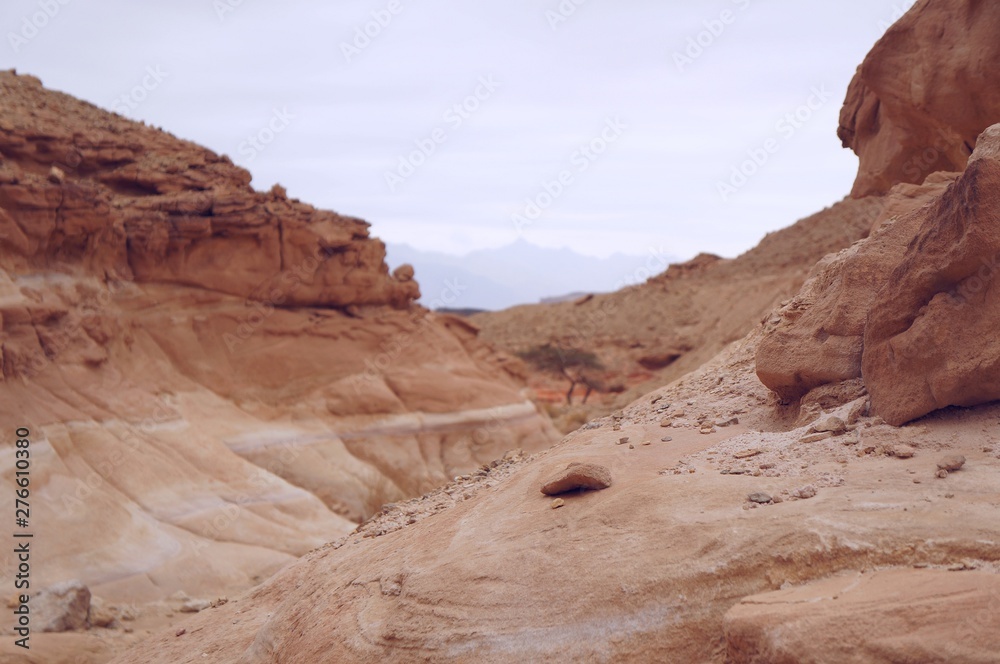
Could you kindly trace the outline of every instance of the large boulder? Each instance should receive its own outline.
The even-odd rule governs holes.
[[[923,185],[897,185],[887,198],[882,213],[874,222],[872,235],[835,254],[831,254],[818,262],[800,292],[766,321],[767,333],[759,344],[756,357],[758,379],[785,401],[794,401],[817,387],[862,377],[861,370],[864,328],[874,298],[904,254],[922,219],[919,209],[936,198],[954,181],[956,174],[940,173],[931,178]]]
[[[863,373],[875,410],[889,423],[901,424],[948,405],[969,406],[1000,399],[1000,338],[996,333],[996,322],[1000,317],[1000,291],[995,282],[1000,265],[1000,124],[984,133],[964,175],[934,205],[921,210],[921,224],[907,251],[873,301],[865,331]]]
[[[899,182],[920,183],[933,172],[961,170],[976,145],[976,137],[988,126],[1000,120],[1000,4],[975,0],[921,0],[885,34],[864,60],[848,90],[838,133],[845,146],[854,150],[860,158],[860,168],[852,193],[853,197],[882,194]]]
[[[978,404],[1000,399],[1000,342],[993,332],[993,322],[1000,311],[1000,299],[992,285],[1000,257],[1000,124],[984,132],[964,174],[953,181],[953,175],[941,174],[928,180],[920,189],[937,197],[915,196],[909,184],[898,188],[909,192],[910,210],[899,200],[885,209],[901,213],[878,223],[878,230],[868,239],[821,262],[800,293],[771,319],[756,356],[756,373],[763,383],[785,400],[796,400],[819,386],[863,377],[875,411],[891,424],[901,424],[946,406]]]

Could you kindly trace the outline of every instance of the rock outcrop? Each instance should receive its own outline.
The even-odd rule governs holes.
[[[924,209],[918,230],[890,277],[873,301],[865,331],[863,374],[875,410],[889,423],[901,424],[946,406],[971,406],[1000,399],[1000,340],[997,336],[995,323],[1000,317],[1000,291],[995,284],[1000,266],[1000,123],[979,137],[980,145],[961,178],[933,204]]]
[[[920,187],[901,185],[895,189],[886,208],[894,216],[879,220],[872,237],[820,262],[800,293],[770,320],[756,359],[759,379],[786,401],[794,401],[817,387],[863,377],[876,413],[897,425],[950,405],[974,405],[1000,399],[1000,349],[995,345],[990,323],[1000,312],[1000,303],[992,286],[1000,253],[1000,230],[995,221],[1000,215],[1000,200],[996,193],[1000,184],[1000,124],[984,132],[964,174],[937,174]]]
[[[946,413],[904,436],[918,453],[906,461],[884,453],[900,441],[899,430],[869,416],[850,417],[864,399],[834,412],[855,431],[804,445],[800,441],[809,426],[787,431],[760,406],[767,392],[752,374],[757,333],[702,369],[626,408],[620,419],[604,418],[571,435],[555,447],[475,483],[464,478],[445,489],[453,498],[440,510],[436,494],[395,506],[354,534],[311,553],[248,594],[184,620],[185,635],[166,629],[115,661],[119,664],[197,662],[203,652],[220,662],[321,662],[334,651],[338,661],[434,662],[726,661],[729,629],[735,654],[765,640],[783,615],[756,601],[735,623],[730,612],[744,598],[872,568],[908,570],[920,565],[954,577],[959,594],[949,595],[939,586],[914,589],[898,602],[853,603],[868,624],[901,626],[899,652],[919,652],[920,632],[902,630],[912,613],[902,605],[909,598],[927,600],[934,615],[984,606],[988,593],[968,594],[975,581],[944,569],[976,569],[992,577],[1000,555],[993,544],[1000,535],[994,513],[1000,465],[988,426],[1000,412],[995,406],[973,414]],[[580,460],[606,467],[615,478],[610,487],[570,496],[559,509],[537,489],[555,470]],[[799,612],[810,610],[843,636],[859,636],[863,653],[879,646],[872,632],[838,619],[835,603],[795,605]],[[995,655],[992,636],[959,640],[953,634],[925,652],[969,654],[967,661],[988,661]],[[971,458],[965,469],[948,477],[948,499],[942,495],[932,452],[943,445]],[[735,661],[813,661],[802,655],[810,625],[796,615],[787,617],[792,659]],[[684,403],[689,422],[672,427],[669,441],[661,440],[657,403]],[[740,409],[740,423],[706,436],[697,422]],[[632,449],[618,443],[622,435],[655,442]],[[767,505],[746,500],[757,491],[773,498]]]
[[[872,235],[837,253],[829,254],[817,263],[800,291],[765,320],[768,333],[760,344],[756,361],[759,379],[786,401],[795,401],[819,386],[860,378],[865,324],[877,292],[887,281],[894,267],[902,258],[922,219],[917,210],[934,200],[954,181],[956,174],[937,174],[922,185],[898,185],[887,198],[882,213],[872,221]]]
[[[0,74],[3,116],[0,120],[0,187],[2,267],[19,272],[49,269],[63,270],[69,262],[96,276],[112,274],[142,283],[174,283],[250,298],[275,306],[344,307],[350,305],[391,305],[405,307],[419,296],[418,284],[411,279],[392,277],[384,264],[384,244],[369,237],[367,223],[290,200],[278,185],[265,195],[250,188],[251,175],[224,156],[44,88],[34,77]]]
[[[367,223],[290,200],[279,186],[264,194],[251,189],[249,173],[207,150],[42,87],[35,78],[3,72],[0,79],[0,420],[8,435],[1,450],[12,467],[14,428],[29,429],[32,458],[32,528],[42,546],[33,555],[32,585],[42,587],[77,578],[110,602],[153,602],[178,591],[213,597],[247,588],[306,552],[346,533],[388,503],[424,493],[517,447],[531,452],[549,446],[557,434],[471,331],[411,303],[419,291],[411,269],[387,273],[382,242],[369,237]],[[0,486],[12,495],[13,473],[4,473]]]
[[[1000,45],[1000,7],[996,3],[973,0],[921,0],[885,33],[863,62],[849,88],[840,119],[839,137],[860,157],[860,169],[851,195],[858,197],[887,193],[896,183],[920,183],[933,172],[963,170],[980,134],[989,126],[1000,121]]]

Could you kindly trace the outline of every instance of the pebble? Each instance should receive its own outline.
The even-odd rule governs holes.
[[[642,442],[642,445],[647,446],[651,445],[651,441],[647,440],[646,440]]]
[[[629,444],[629,449],[635,449],[634,444]]]
[[[744,459],[753,457],[758,455],[762,453],[762,450],[755,448],[734,452],[733,457],[739,459]]]
[[[748,495],[748,501],[759,504],[768,504],[772,502],[773,498],[769,494],[762,492],[756,492]]]
[[[541,492],[546,495],[556,495],[576,490],[600,490],[611,486],[612,482],[611,473],[605,466],[589,463],[572,463],[555,475],[541,487]]]
[[[713,426],[704,426],[700,429],[700,433],[706,435],[716,433],[716,428]]]
[[[183,603],[179,610],[181,613],[197,613],[210,607],[212,603],[208,600],[202,599],[190,599]]]
[[[552,501],[551,505],[551,509],[557,509],[565,505],[565,501],[561,498],[557,498]]]
[[[804,436],[800,438],[800,442],[805,444],[817,442],[830,438],[833,434],[829,432],[824,432],[822,433],[815,433]]]
[[[629,443],[630,439],[630,437],[626,436],[619,438],[619,445]]]
[[[665,436],[661,438],[661,442],[670,442],[673,440],[672,437],[668,436]]]
[[[941,470],[948,472],[954,472],[959,470],[966,464],[966,459],[964,456],[956,454],[949,454],[937,462],[937,467]]]
[[[905,444],[896,444],[891,449],[892,455],[900,459],[908,459],[914,457],[917,451],[912,446]]]
[[[843,433],[847,430],[847,426],[842,418],[834,416],[832,416],[812,426],[812,430],[816,432],[829,432],[835,434],[839,434]]]
[[[186,628],[181,628],[175,632],[175,636],[178,637],[182,636],[182,635],[186,634]]]
[[[808,499],[813,497],[817,495],[817,489],[812,485],[807,485],[793,491],[791,495],[796,498],[803,499]]]

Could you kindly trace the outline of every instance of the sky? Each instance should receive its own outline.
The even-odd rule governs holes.
[[[331,2],[240,0],[172,0],[168,3],[113,0],[3,0],[0,66],[36,75],[47,85],[226,154],[253,174],[253,186],[263,191],[280,182],[292,197],[371,222],[373,234],[391,242],[455,254],[510,244],[519,238],[544,247],[567,247],[585,255],[668,253],[687,258],[703,250],[731,257],[751,248],[764,235],[836,202],[851,189],[858,161],[835,136],[846,87],[870,47],[913,0],[841,0],[837,3],[794,0],[477,0],[346,0]]]

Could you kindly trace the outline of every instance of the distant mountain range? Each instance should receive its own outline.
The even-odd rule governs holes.
[[[418,250],[408,245],[387,243],[387,261],[391,269],[407,262],[414,266],[422,294],[421,303],[430,308],[499,310],[522,304],[565,299],[569,295],[614,291],[630,284],[639,283],[665,270],[669,263],[677,261],[677,256],[651,251],[646,256],[615,254],[605,259],[583,255],[566,248],[554,249],[541,247],[521,239],[500,248],[477,250],[462,256]]]

